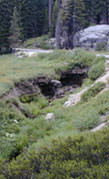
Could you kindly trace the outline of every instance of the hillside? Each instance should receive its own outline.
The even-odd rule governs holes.
[[[74,178],[83,177],[88,178],[89,174],[93,178],[108,178],[108,163],[109,147],[108,143],[109,135],[109,126],[108,128],[109,118],[109,66],[108,59],[104,57],[96,57],[95,53],[90,52],[80,49],[73,52],[65,50],[57,50],[47,54],[40,54],[34,57],[27,57],[19,58],[12,55],[4,55],[0,56],[0,69],[1,73],[0,80],[0,93],[1,97],[0,106],[0,110],[1,128],[0,133],[1,137],[0,142],[0,178],[16,178],[28,178],[26,179],[35,178]],[[91,134],[99,129],[101,131]]]
[[[75,178],[80,179],[109,179],[109,0],[17,0],[0,0],[0,179],[71,179]]]

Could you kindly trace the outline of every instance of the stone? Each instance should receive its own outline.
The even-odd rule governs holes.
[[[92,128],[91,132],[95,132],[100,130],[104,128],[105,126],[106,128],[106,123],[103,123],[101,124],[93,129]]]
[[[17,124],[20,123],[16,120],[13,121]]]
[[[55,120],[55,118],[54,113],[48,113],[45,118],[47,120],[52,120],[50,121]]]
[[[92,49],[96,50],[98,48],[107,48],[105,49],[109,50],[109,25],[94,25],[96,26],[92,26],[78,32],[74,35],[73,42],[74,48],[79,47],[87,49]]]
[[[53,86],[58,87],[62,87],[62,85],[60,81],[56,80],[51,80],[51,84],[52,82]]]
[[[10,137],[11,138],[15,137],[15,134],[6,133],[6,137]]]

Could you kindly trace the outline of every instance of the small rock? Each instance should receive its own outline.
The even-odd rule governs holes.
[[[13,121],[17,124],[18,124],[18,121],[16,120]]]
[[[62,85],[60,81],[56,80],[51,80],[51,83],[56,87],[61,87]]]
[[[54,113],[48,113],[45,118],[47,120],[55,120],[55,118]]]
[[[6,133],[6,137],[10,137],[11,138],[15,136],[15,134]]]

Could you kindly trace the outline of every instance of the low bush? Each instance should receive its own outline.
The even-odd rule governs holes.
[[[48,35],[42,35],[44,36],[33,38],[31,38],[24,42],[23,46],[26,48],[34,48],[49,49],[54,49],[54,45],[51,44],[50,46],[49,41],[50,39]]]
[[[94,128],[97,124],[99,120],[99,116],[95,109],[93,107],[92,109],[87,112],[89,113],[84,113],[83,111],[82,115],[79,115],[75,121],[75,124],[76,128],[80,130],[81,131],[88,129],[90,129]]]
[[[98,43],[96,47],[96,51],[106,51],[106,42],[101,42],[103,43]]]
[[[81,99],[82,102],[88,102],[86,101],[90,100],[91,97],[94,97],[101,91],[105,88],[105,84],[101,82],[99,82],[97,83],[86,91],[82,96]]]
[[[96,56],[92,53],[83,49],[79,48],[75,50],[74,55],[74,60],[80,63],[81,64],[82,64],[86,66],[90,66],[96,58]]]
[[[98,178],[104,178],[108,179],[109,169],[108,171],[109,151],[109,137],[108,132],[109,134],[109,129],[106,129],[106,130],[92,134],[86,134],[78,136],[73,138],[69,137],[65,140],[61,139],[55,140],[53,140],[52,145],[48,147],[46,146],[42,148],[37,152],[33,151],[27,155],[24,154],[11,161],[8,165],[4,167],[4,171],[0,170],[1,176],[5,176],[5,177],[10,179],[12,178],[16,179],[25,178],[29,179],[31,178],[40,179],[44,178],[49,179],[56,179],[60,178],[62,179],[69,178],[67,179],[74,178],[91,178],[89,179]]]
[[[88,77],[92,80],[95,80],[103,74],[105,70],[105,62],[104,64],[105,60],[104,58],[98,58],[97,60],[96,58],[95,64],[94,62],[88,73]]]

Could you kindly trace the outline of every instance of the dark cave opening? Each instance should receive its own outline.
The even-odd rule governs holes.
[[[55,91],[53,85],[49,83],[47,84],[43,82],[43,83],[38,84],[38,85],[40,89],[42,94],[46,97],[52,98],[55,94]]]
[[[83,80],[87,77],[89,76],[87,75],[88,71],[87,68],[84,67],[84,68],[80,66],[76,66],[69,70],[62,73],[61,73],[59,81],[57,80],[52,80],[47,77],[41,77],[39,78],[37,83],[39,88],[40,88],[41,93],[46,97],[49,98],[59,98],[63,96],[64,96],[64,95],[67,91],[74,90],[74,89],[79,87],[83,84]]]
[[[62,86],[71,86],[75,88],[76,87],[80,87],[82,85],[83,81],[87,76],[85,73],[81,74],[75,74],[68,72],[67,72],[63,74],[60,80],[62,84]]]

